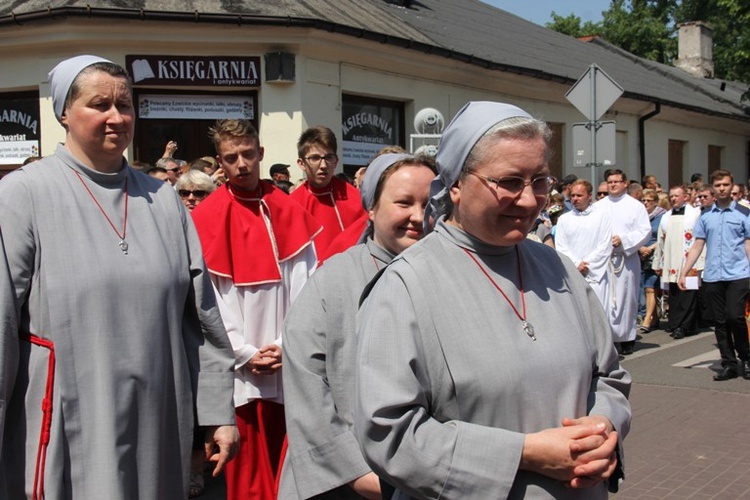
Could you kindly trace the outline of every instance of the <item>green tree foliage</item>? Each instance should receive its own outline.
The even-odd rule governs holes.
[[[711,9],[710,17],[705,18],[713,28],[713,36],[714,40],[713,55],[716,77],[729,80],[750,83],[750,3],[746,0],[708,0],[700,3],[708,4],[707,9]],[[687,17],[678,22],[692,20]]]
[[[588,36],[598,35],[601,31],[600,24],[588,21],[582,25],[580,17],[576,16],[572,13],[566,17],[557,14],[553,11],[551,14],[553,21],[546,24],[546,28],[578,38]]]
[[[603,20],[601,24],[603,38],[627,51],[648,59],[664,63],[671,61],[676,48],[673,25],[671,18],[673,13],[675,0],[613,0],[608,10],[603,13]]]
[[[677,56],[677,33],[679,24],[692,21],[703,21],[713,28],[713,55],[716,78],[750,83],[750,1],[746,0],[612,0],[608,9],[602,13],[603,19],[597,23],[587,22],[582,25],[580,17],[574,14],[564,17],[552,12],[552,21],[546,24],[547,28],[576,37],[598,35],[609,42],[641,57],[670,65]]]

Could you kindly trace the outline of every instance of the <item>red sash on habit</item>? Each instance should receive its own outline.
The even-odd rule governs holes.
[[[231,278],[235,285],[247,286],[281,281],[280,263],[297,255],[312,243],[313,239],[322,229],[318,222],[285,194],[266,181],[260,181],[257,189],[254,193],[241,192],[226,183],[194,209],[192,215],[203,249],[204,258],[209,271],[217,275]]]
[[[21,333],[20,338],[36,345],[49,349],[47,379],[45,387],[45,394],[41,406],[43,415],[36,458],[33,488],[32,493],[32,500],[40,500],[44,498],[44,477],[46,462],[47,449],[50,439],[51,431],[53,400],[53,394],[55,367],[55,356],[54,343],[50,340],[41,338],[29,333]]]

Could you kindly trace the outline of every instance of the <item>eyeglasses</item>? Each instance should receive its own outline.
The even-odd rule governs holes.
[[[181,171],[181,167],[175,167],[173,168],[167,168],[165,169],[166,171],[176,173]]]
[[[331,153],[322,156],[317,154],[302,158],[307,161],[311,166],[316,167],[320,164],[322,160],[325,160],[328,165],[336,164],[338,162],[338,158],[337,154]]]
[[[608,192],[599,191],[595,194],[598,196],[604,196],[608,195]]]
[[[697,198],[699,199],[703,199],[708,198],[708,195],[698,195]]]
[[[191,194],[198,199],[202,199],[206,197],[209,193],[204,190],[193,190],[181,189],[177,192],[181,198],[188,198]]]
[[[494,185],[496,190],[501,190],[514,194],[518,194],[522,192],[526,186],[531,186],[532,190],[535,195],[547,195],[556,181],[555,177],[547,176],[538,177],[528,181],[520,177],[508,176],[497,179],[482,175],[472,171],[467,172]]]
[[[656,200],[654,199],[643,199],[643,201],[644,203],[649,202],[656,202]]]

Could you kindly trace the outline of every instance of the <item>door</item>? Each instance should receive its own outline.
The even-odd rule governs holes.
[[[674,186],[683,183],[684,159],[684,148],[686,143],[683,141],[669,139],[668,148],[668,187]]]

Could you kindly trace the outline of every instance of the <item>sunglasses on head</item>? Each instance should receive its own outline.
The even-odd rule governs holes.
[[[181,198],[188,198],[192,194],[196,198],[200,199],[205,198],[208,194],[208,192],[204,190],[193,190],[181,189],[177,192]]]

